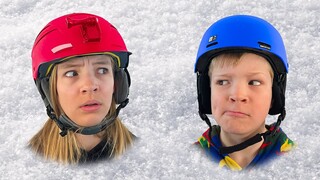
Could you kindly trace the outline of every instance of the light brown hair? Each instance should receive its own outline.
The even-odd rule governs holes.
[[[211,80],[212,72],[217,68],[222,68],[226,66],[231,66],[235,67],[236,66],[240,63],[241,59],[241,58],[246,52],[232,52],[228,53],[224,53],[213,58],[212,58],[211,62],[209,66],[208,75],[210,78]],[[271,78],[272,80],[274,76],[274,73],[270,64],[269,64],[270,69],[269,70]]]

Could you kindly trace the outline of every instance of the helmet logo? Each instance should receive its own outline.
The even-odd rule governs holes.
[[[269,44],[261,42],[258,42],[260,48],[267,49],[267,50],[271,50],[271,46]]]
[[[215,34],[214,36],[210,36],[209,40],[208,41],[209,43],[216,40],[217,36]]]
[[[213,46],[219,43],[216,41],[217,37],[217,35],[212,35],[214,36],[210,36],[208,41],[208,45],[207,43],[206,48],[211,47],[209,46]]]
[[[76,19],[66,18],[68,28],[71,28],[75,26],[80,26],[82,37],[83,35],[84,41],[85,43],[90,42],[99,42],[100,40],[100,30],[98,22],[98,19],[94,17],[87,17],[89,18],[81,19]]]

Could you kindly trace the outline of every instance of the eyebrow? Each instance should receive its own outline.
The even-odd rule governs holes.
[[[60,64],[60,68],[64,69],[71,68],[79,67],[83,66],[83,63],[79,62],[76,60],[73,62],[68,62],[68,61],[64,63],[62,63]],[[95,65],[111,65],[111,61],[110,60],[100,59],[96,59],[98,60],[94,60],[96,61],[91,64]]]
[[[248,75],[259,75],[259,74],[263,75],[267,75],[268,74],[269,76],[269,72],[265,73],[266,72],[250,72],[252,73],[248,73]]]
[[[227,76],[228,77],[234,75],[234,73],[217,73],[219,74],[212,73],[212,76]],[[267,75],[266,73],[262,72],[251,72],[244,75],[248,76],[261,75]],[[268,73],[269,76],[271,74],[269,73]]]
[[[111,64],[110,60],[105,61],[107,60],[97,60],[97,61],[92,64],[95,65],[107,65]]]

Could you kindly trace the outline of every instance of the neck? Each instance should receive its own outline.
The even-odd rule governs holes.
[[[250,164],[253,159],[254,159],[258,152],[263,142],[263,140],[261,140],[261,141],[257,143],[242,150],[234,152],[228,155],[232,158],[232,159],[238,163],[238,165],[244,168]]]
[[[101,142],[101,138],[96,134],[92,135],[85,135],[77,133],[76,134],[76,138],[78,141],[80,145],[80,147],[86,151],[90,151],[92,149],[98,144]]]
[[[262,140],[250,146],[246,147],[246,148],[229,154],[230,157],[235,161],[243,168],[250,164],[250,163],[254,158],[258,152],[263,142],[263,138]],[[237,145],[249,139],[259,133],[263,133],[267,131],[267,129],[263,126],[264,127],[259,130],[249,134],[234,134],[226,132],[221,129],[220,136],[221,141],[223,146],[226,147]]]
[[[260,133],[263,133],[267,131],[267,130],[265,126],[266,125],[262,125],[259,129],[250,133],[241,133],[243,134],[237,133],[232,133],[225,131],[221,128],[220,134],[220,138],[223,146],[233,146],[241,143],[247,140]]]

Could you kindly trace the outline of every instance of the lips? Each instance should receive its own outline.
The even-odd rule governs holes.
[[[89,100],[91,101],[88,101],[81,105],[80,108],[81,109],[86,112],[93,112],[99,110],[102,105],[102,103],[98,101],[94,100]]]
[[[251,116],[249,114],[239,111],[227,110],[229,111],[225,111],[225,114],[229,116],[238,117],[246,117]]]

